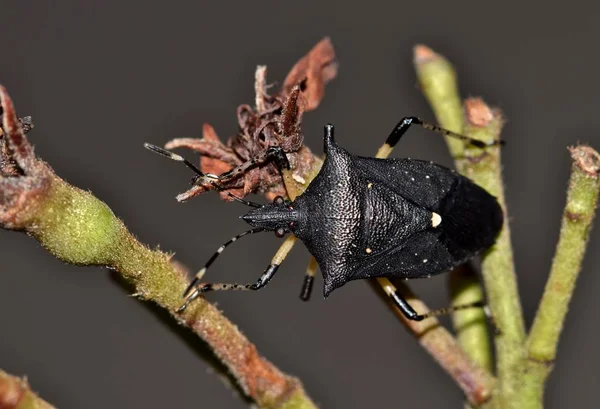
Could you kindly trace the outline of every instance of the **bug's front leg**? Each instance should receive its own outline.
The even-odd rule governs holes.
[[[177,312],[181,312],[185,310],[189,304],[201,295],[201,294],[212,291],[223,291],[238,290],[245,291],[250,290],[255,291],[260,289],[267,285],[268,283],[278,270],[279,266],[278,264],[270,264],[256,282],[252,284],[221,283],[198,283],[195,287],[191,289],[191,293],[186,297],[182,306],[178,308]]]
[[[255,166],[266,162],[270,160],[274,160],[277,166],[282,172],[291,168],[285,152],[280,146],[271,146],[262,153],[234,168],[219,175],[202,172],[199,168],[183,157],[160,147],[145,142],[144,146],[148,149],[163,156],[175,161],[181,162],[194,171],[196,175],[192,180],[193,185],[212,185],[217,191],[219,188],[219,184],[226,182],[244,173],[249,169]]]
[[[285,170],[290,169],[290,165],[284,150],[279,146],[271,146],[262,153],[239,165],[221,174],[217,175],[208,173],[196,175],[193,179],[193,184],[197,185],[212,184],[213,185],[226,182],[243,174],[251,168],[273,159],[280,170]]]
[[[289,253],[293,247],[296,240],[296,236],[290,235],[286,239],[272,259],[271,262],[257,281],[253,284],[247,284],[243,285],[237,284],[211,283],[202,283],[192,284],[184,294],[185,300],[183,304],[176,312],[181,312],[193,301],[203,293],[211,291],[234,290],[240,290],[244,291],[251,290],[257,291],[267,285]],[[216,254],[220,253],[218,250]]]

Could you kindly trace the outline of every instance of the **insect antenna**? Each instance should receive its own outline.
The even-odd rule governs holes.
[[[199,282],[206,272],[207,270],[217,258],[224,250],[227,247],[231,244],[244,236],[264,231],[266,230],[263,228],[253,228],[255,229],[248,230],[233,237],[219,247],[215,253],[209,259],[204,266],[195,276],[184,292],[184,297],[188,297],[193,288],[197,286]]]
[[[155,153],[159,154],[168,158],[179,162],[183,162],[186,166],[192,170],[200,177],[207,177],[213,179],[219,178],[216,175],[203,173],[199,168],[186,159],[179,155],[154,145],[148,143],[144,143],[144,147]]]

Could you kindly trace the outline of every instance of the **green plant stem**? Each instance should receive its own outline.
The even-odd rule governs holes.
[[[590,147],[578,146],[570,149],[573,162],[559,239],[548,280],[527,342],[527,357],[524,370],[524,392],[522,396],[521,404],[528,408],[542,408],[544,385],[553,367],[560,335],[581,267],[597,205],[600,188],[600,178],[598,173],[600,168],[600,155]]]
[[[487,318],[483,309],[477,308],[473,308],[455,312],[452,314],[453,326],[457,334],[458,341],[462,346],[469,357],[475,362],[490,372],[493,370],[493,365],[490,340],[486,324]],[[451,272],[449,282],[452,305],[463,305],[482,300],[485,298],[480,282],[476,274],[469,265],[464,265],[457,268]]]
[[[31,389],[26,379],[12,376],[1,370],[0,371],[0,408],[13,409],[54,409],[54,406],[48,403],[35,394]]]
[[[429,48],[423,45],[416,45],[413,52],[413,62],[421,90],[428,101],[440,126],[456,133],[462,133],[464,124],[462,103],[459,96],[457,80],[455,71],[449,61]],[[445,137],[448,147],[453,158],[461,157],[465,146],[462,141],[449,137]]]
[[[501,401],[500,405],[504,408],[516,408],[517,397],[521,387],[521,380],[519,368],[524,354],[525,330],[515,275],[510,233],[503,188],[501,173],[500,151],[499,147],[482,149],[469,146],[465,150],[464,159],[460,160],[460,168],[463,173],[496,197],[504,210],[504,224],[494,246],[488,250],[482,260],[482,274],[485,284],[488,302],[499,331],[495,338],[497,358],[497,371]],[[487,142],[499,139],[503,121],[501,113],[497,110],[492,110],[480,99],[472,98],[465,101],[465,112],[466,122],[464,134],[473,138]]]
[[[420,86],[433,111],[440,126],[446,129],[459,133],[463,133],[464,123],[463,109],[458,90],[457,78],[454,68],[445,58],[424,45],[419,45],[414,48],[414,64]],[[471,309],[457,312],[452,315],[459,342],[463,347],[470,358],[485,368],[492,369],[492,357],[488,331],[484,312],[476,309]],[[459,267],[456,272],[450,274],[450,291],[453,305],[459,305],[483,299],[483,290],[480,283],[471,276],[465,276],[463,267]],[[465,144],[455,138],[445,137],[450,152],[455,161],[458,170],[463,174],[460,158],[464,156]]]
[[[210,345],[214,353],[229,369],[245,393],[253,399],[263,408],[314,408],[315,406],[305,394],[299,381],[284,374],[259,354],[254,346],[239,330],[209,302],[201,298],[179,315],[176,311],[182,302],[181,295],[188,284],[186,275],[181,272],[170,262],[171,256],[157,250],[152,250],[136,240],[106,205],[89,193],[73,187],[55,177],[43,202],[37,206],[37,211],[31,215],[27,230],[32,235],[55,256],[66,262],[83,265],[104,265],[116,271],[130,284],[134,287],[138,298],[150,301],[168,310],[175,319],[191,329]]]

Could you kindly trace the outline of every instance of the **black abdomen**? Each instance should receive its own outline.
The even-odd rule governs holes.
[[[457,260],[465,260],[479,253],[494,244],[497,235],[503,224],[503,211],[496,199],[482,188],[463,176],[458,176],[452,187],[440,204],[439,209],[442,221],[439,227],[441,228],[440,239],[446,246],[451,255]]]

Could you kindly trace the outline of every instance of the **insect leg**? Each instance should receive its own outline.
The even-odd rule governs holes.
[[[277,271],[280,265],[285,259],[296,241],[296,237],[292,235],[286,238],[286,239],[273,258],[271,262],[257,281],[253,284],[241,284],[213,283],[198,283],[196,279],[189,287],[189,291],[186,291],[187,296],[182,306],[176,312],[182,312],[189,304],[203,293],[211,291],[236,290],[258,290],[266,286]],[[219,251],[212,256],[215,258],[219,253]]]
[[[314,277],[315,277],[318,266],[316,259],[312,256],[307,267],[306,274],[303,283],[300,295],[300,299],[307,302],[310,298],[314,282]]]
[[[478,140],[453,132],[430,123],[425,122],[416,117],[405,117],[398,123],[390,134],[385,142],[378,151],[376,157],[381,158],[387,158],[404,133],[409,129],[411,125],[418,125],[424,128],[440,134],[462,140],[474,146],[482,148],[490,146],[501,145],[505,142],[501,140],[494,140],[490,142],[486,142]]]
[[[199,185],[206,184],[211,184],[216,187],[218,183],[222,183],[234,178],[245,172],[250,168],[272,159],[274,160],[279,169],[289,169],[290,165],[286,155],[282,148],[278,146],[271,146],[262,153],[234,168],[219,175],[212,174],[203,172],[189,161],[181,156],[152,144],[146,143],[143,146],[154,152],[176,161],[182,162],[197,174],[193,180],[193,184]]]
[[[216,176],[216,182],[224,182],[236,177],[241,174],[245,173],[249,169],[257,165],[268,161],[269,160],[273,159],[279,169],[289,169],[290,165],[283,148],[276,146],[271,146],[262,153],[254,157],[238,166],[231,169],[221,174]],[[206,174],[204,177],[200,175],[194,179],[194,184],[202,184],[206,182],[211,182],[206,180]]]
[[[471,308],[486,308],[486,305],[484,301],[478,301],[466,304],[448,307],[430,311],[424,314],[418,314],[397,290],[388,278],[377,278],[377,280],[385,292],[391,299],[395,305],[404,315],[408,319],[416,321],[420,321],[432,317],[447,315],[455,311]]]
[[[199,270],[192,281],[186,289],[183,296],[185,296],[194,288],[202,277],[203,277],[207,270],[224,250],[227,247],[239,239],[247,235],[257,233],[265,230],[262,228],[256,228],[244,232],[233,237],[229,240],[220,246],[214,254],[210,258],[201,270]]]
[[[428,129],[446,136],[454,137],[468,142],[479,147],[483,147],[503,144],[503,141],[493,141],[487,144],[484,142],[467,137],[425,122],[415,117],[406,117],[398,123],[385,142],[378,150],[376,157],[384,159],[388,157],[397,143],[411,125],[416,124]],[[419,321],[431,317],[450,314],[455,311],[470,308],[486,308],[484,301],[477,301],[472,303],[435,310],[429,312],[425,314],[418,314],[397,291],[395,286],[386,278],[377,278],[378,283],[392,300],[396,306],[408,319]]]
[[[456,311],[473,308],[486,308],[485,302],[480,300],[481,301],[477,301],[465,304],[460,305],[452,306],[431,311],[425,314],[418,315],[419,319],[420,320],[431,317],[439,316],[448,315]]]

